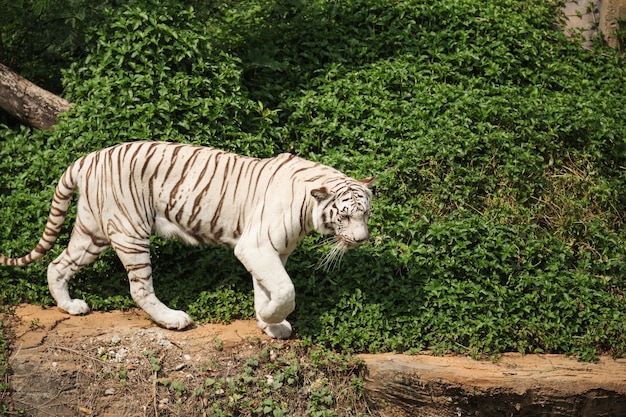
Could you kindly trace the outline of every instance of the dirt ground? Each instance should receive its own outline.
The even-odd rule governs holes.
[[[14,324],[15,338],[10,359],[13,408],[29,416],[141,416],[186,415],[175,405],[182,397],[173,394],[175,386],[161,381],[184,381],[187,386],[201,386],[207,378],[238,373],[242,362],[277,342],[264,335],[254,321],[235,321],[229,325],[201,324],[184,331],[170,331],[154,325],[141,310],[90,313],[84,316],[70,316],[55,308],[22,305],[16,308]],[[465,356],[436,357],[425,355],[410,356],[386,354],[362,356],[367,367],[365,392],[372,407],[364,407],[367,414],[387,416],[416,415],[441,416],[482,415],[545,415],[616,416],[626,409],[626,359],[602,358],[598,364],[583,363],[561,355],[531,355],[505,354],[496,362],[485,360],[477,361]],[[297,346],[296,340],[276,344],[282,353]]]
[[[27,416],[121,416],[172,415],[173,405],[163,393],[164,386],[154,384],[157,377],[167,377],[173,380],[200,380],[218,372],[211,369],[211,363],[220,363],[220,372],[228,373],[228,368],[235,366],[272,341],[251,321],[235,321],[228,325],[199,325],[185,331],[170,331],[156,326],[141,310],[106,312],[93,312],[84,316],[70,316],[55,308],[44,309],[31,305],[22,305],[16,309],[14,329],[16,337],[9,363],[12,369],[13,406],[17,410],[23,410]]]

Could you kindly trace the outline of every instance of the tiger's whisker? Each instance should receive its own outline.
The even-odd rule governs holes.
[[[321,249],[331,245],[335,246],[337,242],[337,238],[334,236],[328,236],[330,237],[325,237],[319,241],[319,242],[314,245],[313,244],[313,249]]]
[[[331,248],[331,250],[324,255],[320,260],[317,265],[316,269],[323,269],[328,272],[339,268],[344,254],[345,254],[346,248],[338,245],[336,245]]]

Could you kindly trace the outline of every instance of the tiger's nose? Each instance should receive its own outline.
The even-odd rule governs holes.
[[[366,231],[360,234],[355,235],[354,237],[354,241],[358,244],[359,244],[369,239],[369,233],[366,229]]]

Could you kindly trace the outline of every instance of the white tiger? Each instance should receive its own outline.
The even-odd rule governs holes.
[[[288,257],[308,231],[314,230],[323,234],[335,234],[339,253],[368,239],[367,223],[370,211],[372,177],[357,181],[332,168],[287,154],[265,159],[252,158],[205,147],[162,142],[131,142],[96,151],[78,159],[64,172],[56,188],[44,232],[37,246],[27,255],[20,258],[10,258],[0,255],[0,263],[12,266],[24,266],[42,257],[54,244],[64,222],[73,192],[78,188],[77,217],[68,246],[48,267],[49,289],[59,308],[73,315],[88,313],[89,307],[83,300],[70,298],[67,282],[76,271],[94,261],[101,252],[111,245],[127,271],[131,294],[136,303],[157,323],[167,328],[183,329],[192,322],[186,312],[169,309],[156,296],[153,289],[149,239],[152,232],[168,237],[176,237],[190,244],[219,243],[232,247],[236,256],[253,276],[255,308],[259,326],[272,338],[288,338],[293,330],[286,318],[295,308],[295,288],[284,267]]]

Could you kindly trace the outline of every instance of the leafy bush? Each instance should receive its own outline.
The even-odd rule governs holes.
[[[590,360],[601,351],[623,356],[626,350],[624,314],[626,167],[625,67],[623,57],[598,45],[592,52],[565,38],[557,24],[560,17],[557,3],[542,1],[373,1],[311,2],[256,0],[244,7],[228,1],[206,8],[195,8],[167,0],[150,0],[113,10],[94,34],[88,55],[63,73],[66,96],[76,103],[53,133],[5,130],[0,155],[0,217],[12,220],[0,229],[3,253],[18,256],[30,250],[41,230],[53,188],[64,167],[81,154],[126,140],[175,140],[214,146],[250,155],[269,156],[286,150],[338,168],[355,177],[377,174],[370,243],[346,254],[341,269],[329,273],[314,268],[327,248],[320,237],[308,236],[287,265],[299,293],[292,320],[300,338],[345,351],[454,351],[493,355],[505,351],[571,353]],[[227,250],[188,247],[153,239],[157,294],[171,305],[190,310],[196,318],[223,321],[253,315],[250,277]],[[123,270],[110,251],[73,281],[73,289],[98,308],[125,308],[131,305]],[[49,304],[43,263],[22,270],[0,269],[2,302],[26,300]],[[64,234],[55,253],[68,241]]]
[[[88,0],[36,0],[25,2],[16,2],[4,0],[1,7],[3,12],[0,16],[0,61],[36,84],[48,90],[58,93],[62,91],[61,70],[75,60],[84,58],[85,35],[95,25],[103,24],[105,10],[119,2],[115,0],[104,0],[96,4]],[[4,114],[0,112],[0,120],[3,120]]]

